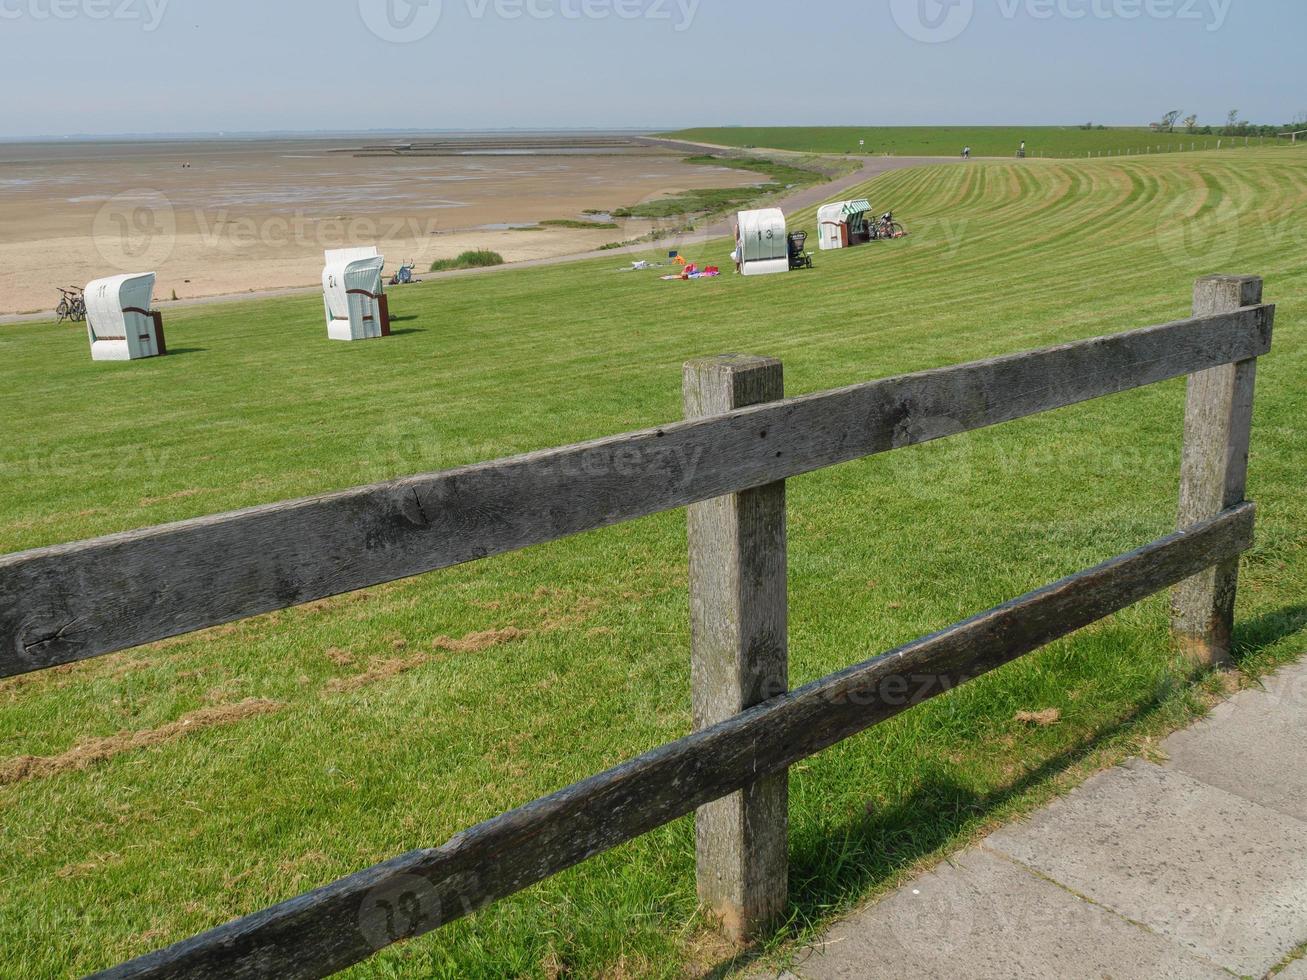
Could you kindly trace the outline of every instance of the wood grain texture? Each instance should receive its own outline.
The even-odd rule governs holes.
[[[363,960],[390,943],[424,934],[729,794],[1107,616],[1252,547],[1255,505],[1245,504],[1218,517],[1059,582],[882,656],[762,704],[732,719],[655,750],[624,765],[477,826],[438,848],[413,852],[257,914],[101,974],[104,978],[308,978],[325,976]]]
[[[618,437],[358,489],[0,557],[0,677],[38,670],[553,540],[767,484],[837,464],[1259,356],[1270,349],[1273,307],[1254,308],[974,363],[897,377]]]
[[[1196,373],[1189,378],[1181,480],[1179,526],[1183,528],[1243,502],[1246,493],[1257,365],[1253,358]],[[1173,598],[1173,629],[1179,645],[1192,662],[1205,668],[1231,663],[1239,568],[1238,560],[1210,568],[1178,586]],[[1199,316],[1227,313],[1262,303],[1263,279],[1252,276],[1214,276],[1201,279],[1195,284],[1194,313]]]
[[[695,730],[704,730],[788,691],[788,611],[785,483],[780,482],[692,505],[688,512],[689,570],[691,617],[691,684]],[[768,934],[782,921],[788,901],[788,773],[777,772],[725,798],[706,804],[696,813],[696,862],[699,899],[730,939],[741,944]],[[684,400],[687,419],[716,415],[784,398],[783,366],[776,359],[731,355],[687,363],[684,372]]]

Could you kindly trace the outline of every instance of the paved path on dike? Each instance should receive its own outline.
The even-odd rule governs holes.
[[[1307,959],[1293,959],[1307,939],[1307,668],[1306,664],[1290,667],[1218,707],[1207,720],[1162,742],[1163,764],[1134,760],[1097,776],[1072,793],[1022,822],[1013,824],[835,927],[779,976],[807,980],[846,978],[1102,978],[1147,980],[1278,976],[1279,980],[1307,980]]]

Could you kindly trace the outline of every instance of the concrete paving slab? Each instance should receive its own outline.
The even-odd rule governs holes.
[[[1206,721],[1165,739],[1160,749],[1169,757],[1168,766],[1229,792],[1307,822],[1307,666],[1292,666],[1265,680],[1261,688],[1243,691],[1215,709]]]
[[[1205,980],[1229,980],[1229,974],[1145,929],[1076,896],[1007,859],[985,850],[970,850],[837,927],[789,971],[800,980],[845,980],[962,977],[977,980],[1043,980],[1054,977],[1110,977],[1114,980]]]
[[[1024,823],[997,832],[985,844],[1070,888],[1241,976],[1264,976],[1307,937],[1307,824],[1214,787],[1178,771],[1135,761],[1100,775]]]
[[[1285,970],[1275,976],[1275,980],[1307,980],[1307,959],[1299,959],[1290,964]]]

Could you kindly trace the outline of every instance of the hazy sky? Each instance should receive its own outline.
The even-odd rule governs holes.
[[[1297,0],[467,0],[0,0],[0,81],[7,96],[0,105],[0,137],[84,133],[614,126],[645,127],[734,124],[1146,123],[1172,108],[1198,113],[1204,123],[1220,123],[1232,107],[1252,121],[1281,123],[1307,112],[1307,72],[1303,59],[1307,3]]]

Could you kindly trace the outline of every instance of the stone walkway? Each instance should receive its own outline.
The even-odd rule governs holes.
[[[1299,665],[1266,680],[1262,688],[1242,691],[1196,727],[1169,737],[1160,747],[1168,761],[1158,766],[1138,759],[1104,773],[1022,823],[1012,825],[843,923],[799,957],[783,977],[822,980],[838,978],[1147,978],[1265,977],[1278,969],[1281,980],[1307,980],[1307,960],[1290,958],[1307,940],[1307,665]]]

